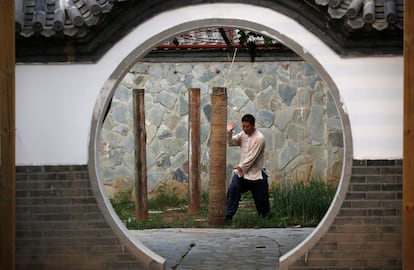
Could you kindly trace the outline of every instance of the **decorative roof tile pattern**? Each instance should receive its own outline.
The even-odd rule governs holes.
[[[87,34],[87,29],[92,26],[98,24],[103,14],[111,12],[114,2],[123,0],[15,0],[15,6],[16,30],[22,37],[29,37],[39,33],[43,36],[50,37],[62,34],[71,37],[75,36],[81,37]]]
[[[328,12],[331,17],[335,19],[340,19],[344,18],[347,25],[352,29],[359,29],[369,25],[374,29],[381,31],[388,28],[396,27],[402,30],[403,26],[403,22],[404,0],[314,0],[317,5],[328,6]]]
[[[274,10],[292,18],[315,34],[340,55],[344,56],[399,55],[403,54],[403,26],[404,0],[265,0],[261,1],[253,0],[15,0],[16,14],[16,59],[17,63],[60,62],[96,62],[104,55],[106,51],[138,25],[158,14],[178,8],[205,3],[231,3],[255,5]],[[272,53],[281,52],[274,49]]]
[[[99,23],[106,14],[111,12],[114,6],[119,2],[129,1],[127,0],[15,0],[16,12],[15,16],[16,20],[16,32],[21,36],[27,38],[39,34],[47,38],[63,36],[80,38],[87,35],[91,28]],[[327,6],[330,17],[334,19],[343,19],[347,27],[347,31],[352,31],[357,29],[366,28],[365,30],[376,30],[380,31],[390,28],[403,28],[403,20],[404,0],[314,0],[316,5]]]

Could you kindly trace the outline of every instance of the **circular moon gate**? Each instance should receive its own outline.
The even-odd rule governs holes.
[[[186,22],[181,22],[174,25],[170,22],[170,26],[165,30],[151,36],[129,53],[114,70],[109,79],[105,82],[95,106],[92,120],[89,150],[89,169],[92,188],[99,206],[107,221],[122,243],[141,259],[150,265],[163,264],[165,260],[150,250],[131,235],[119,219],[107,197],[102,182],[99,178],[98,145],[104,117],[118,84],[133,65],[141,59],[154,47],[162,41],[192,30],[209,27],[231,27],[244,29],[259,33],[278,40],[295,52],[314,68],[314,69],[327,84],[336,105],[343,126],[344,150],[342,173],[336,194],[325,216],[314,231],[301,243],[289,252],[280,258],[281,267],[294,261],[304,254],[325,234],[338,213],[344,199],[350,180],[352,161],[352,139],[349,119],[341,104],[339,92],[332,78],[319,62],[316,55],[312,55],[300,44],[288,36],[283,34],[274,27],[270,27],[260,23],[260,12],[256,13],[257,19],[246,20],[238,18],[202,18],[206,13],[201,12],[198,19],[192,19]],[[256,7],[234,4],[235,8],[253,9]],[[280,16],[277,12],[266,10],[273,13]],[[213,4],[209,6],[217,6]]]

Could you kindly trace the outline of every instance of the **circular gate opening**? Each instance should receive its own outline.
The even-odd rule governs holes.
[[[343,133],[342,143],[343,149],[342,155],[343,159],[341,165],[341,178],[338,184],[338,189],[335,197],[327,213],[322,221],[311,235],[307,239],[294,249],[287,254],[284,260],[293,260],[299,256],[317,241],[324,234],[339,210],[340,205],[344,197],[349,180],[352,148],[349,121],[347,116],[343,110],[340,102],[338,90],[330,77],[313,56],[308,54],[301,46],[289,38],[281,34],[276,30],[254,22],[234,19],[229,20],[225,19],[221,20],[217,19],[206,19],[180,24],[172,27],[167,30],[152,37],[144,42],[129,54],[116,69],[103,88],[100,99],[95,107],[95,116],[93,120],[90,153],[91,160],[90,165],[92,183],[100,206],[109,223],[121,239],[129,247],[145,254],[145,256],[149,256],[160,262],[163,260],[152,253],[136,240],[132,239],[125,227],[116,215],[106,195],[101,177],[98,153],[101,146],[100,141],[103,124],[112,99],[123,78],[125,78],[136,64],[161,41],[195,29],[209,27],[234,27],[262,33],[266,33],[266,36],[280,41],[297,53],[313,70],[317,72],[322,79],[328,90],[330,100],[337,110],[338,119]],[[305,110],[296,112],[297,117],[304,117]],[[298,104],[306,101],[306,94],[301,101],[298,94]],[[289,88],[286,92],[289,94]]]

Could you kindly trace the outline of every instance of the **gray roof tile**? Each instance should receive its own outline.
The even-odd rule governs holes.
[[[47,37],[51,37],[61,32],[66,36],[83,35],[82,32],[87,33],[84,30],[99,23],[101,15],[112,11],[113,3],[122,0],[15,0],[15,6],[16,30],[22,37],[29,37],[37,33]]]
[[[30,37],[37,34],[50,38],[55,36],[80,37],[87,35],[91,27],[98,25],[104,15],[111,12],[114,5],[118,2],[129,1],[127,0],[15,0],[16,12],[16,32],[23,37]],[[368,31],[381,31],[390,28],[394,28],[403,29],[403,23],[404,0],[314,0],[315,4],[321,6],[326,6],[329,16],[334,19],[341,19],[346,27],[347,31],[352,31],[363,28]]]
[[[403,26],[404,0],[268,0],[264,1],[246,0],[15,0],[16,5],[16,61],[20,63],[55,62],[94,62],[100,59],[110,47],[126,35],[139,24],[152,17],[163,12],[178,8],[204,3],[240,3],[253,4],[278,11],[297,20],[301,24],[321,39],[330,47],[340,55],[344,56],[379,55],[403,55]],[[348,11],[354,6],[359,7],[353,11]]]

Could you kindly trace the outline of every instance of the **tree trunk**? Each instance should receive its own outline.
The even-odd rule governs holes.
[[[208,222],[210,226],[219,226],[224,224],[225,217],[226,185],[226,140],[227,132],[226,134],[227,116],[227,92],[225,87],[214,87],[213,90],[211,102],[212,106],[211,114],[210,157],[210,169],[209,192],[209,199]]]
[[[200,174],[200,88],[191,88],[189,92],[189,101],[190,105],[189,110],[189,158],[189,201],[188,214],[193,215],[199,213],[201,202],[200,195],[201,191]]]
[[[144,94],[144,89],[133,89],[133,105],[135,133],[135,151],[136,169],[135,194],[135,213],[137,221],[148,219],[147,185],[146,153],[146,140],[145,117]]]

